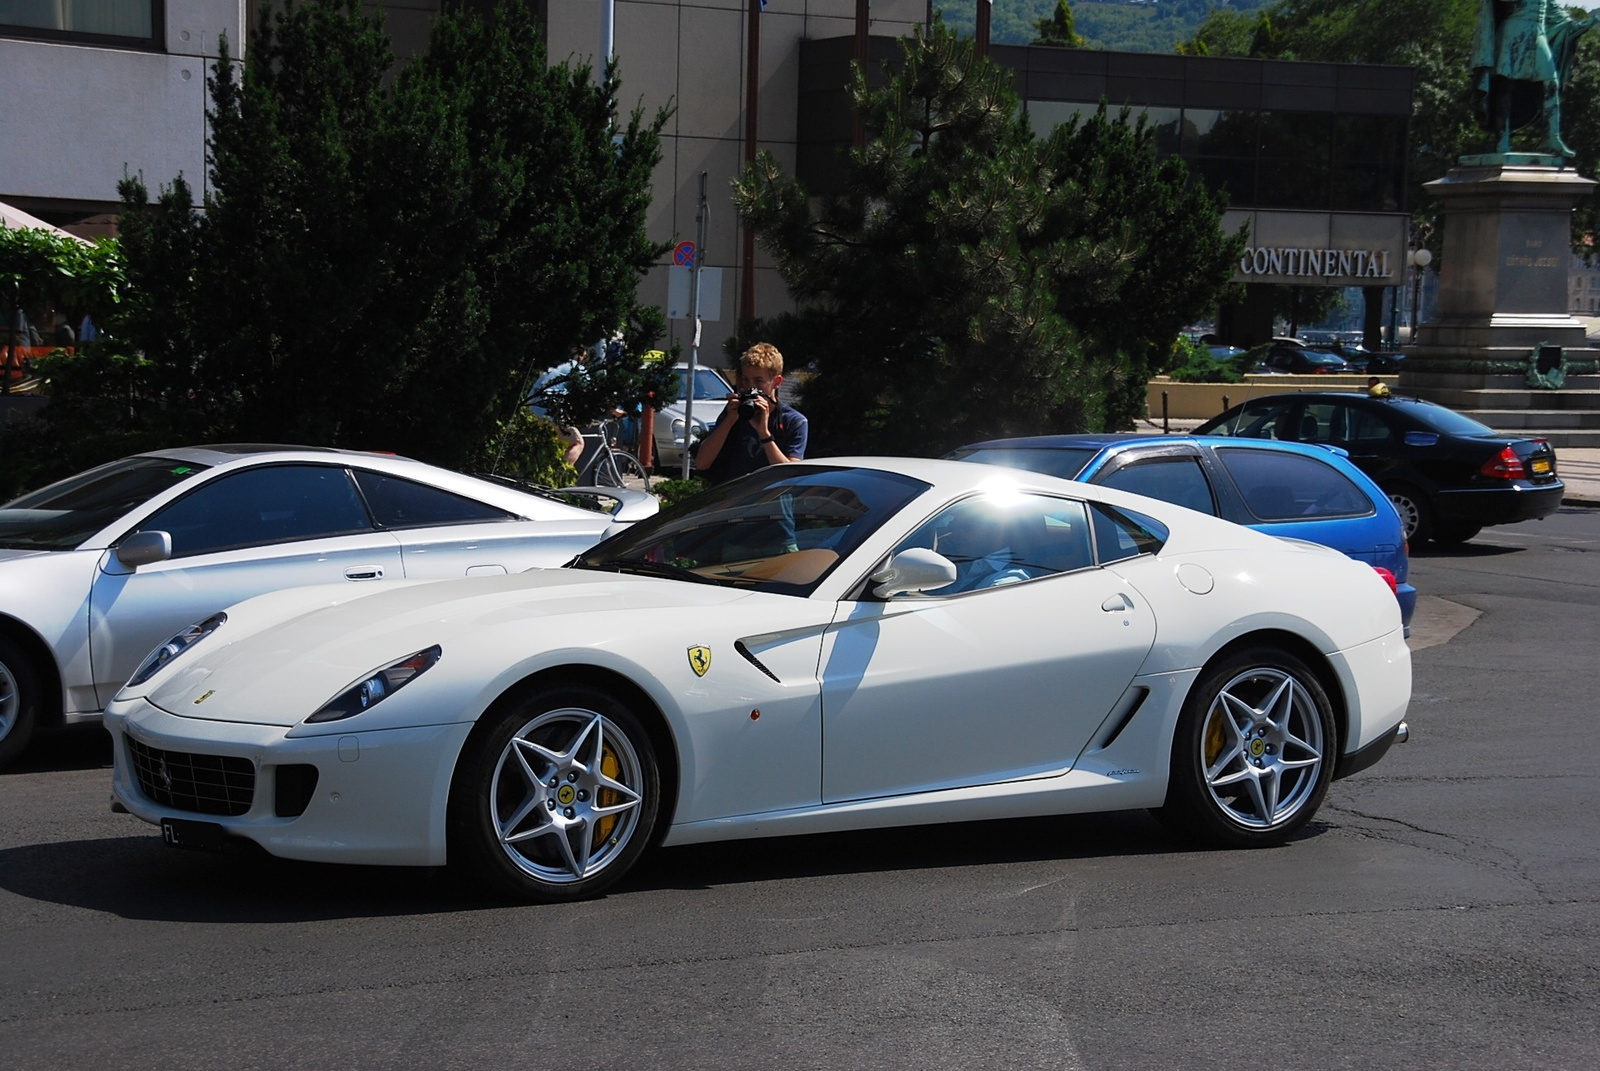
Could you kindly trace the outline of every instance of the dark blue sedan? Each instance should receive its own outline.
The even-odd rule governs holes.
[[[1266,533],[1324,544],[1372,566],[1391,580],[1408,633],[1417,591],[1408,581],[1409,558],[1400,518],[1384,493],[1338,450],[1286,442],[1170,435],[1088,434],[1043,436],[986,441],[964,446],[948,454],[949,458],[1014,467],[1141,494],[1230,520]]]

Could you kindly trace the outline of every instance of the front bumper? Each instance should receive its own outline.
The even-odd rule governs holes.
[[[229,835],[252,841],[269,853],[286,859],[360,864],[438,866],[445,862],[445,827],[451,772],[472,725],[467,723],[290,738],[282,727],[176,717],[140,699],[111,704],[104,717],[114,745],[113,798],[132,814],[155,825],[165,816],[217,824]],[[254,789],[243,814],[225,815],[184,810],[161,804],[141,791],[128,739],[160,751],[243,760],[254,770]],[[278,766],[315,766],[317,785],[303,811],[294,817],[278,817],[274,791]]]

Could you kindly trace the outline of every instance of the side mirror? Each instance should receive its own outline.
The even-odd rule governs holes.
[[[114,555],[119,563],[131,569],[167,560],[172,556],[172,543],[170,534],[164,531],[152,530],[138,532],[124,539],[114,550]]]
[[[953,583],[957,577],[957,567],[947,558],[932,549],[910,548],[893,556],[885,567],[874,573],[870,578],[876,585],[871,591],[876,598],[888,598],[898,594],[935,590]]]

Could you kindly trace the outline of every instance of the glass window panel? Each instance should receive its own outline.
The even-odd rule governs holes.
[[[1077,116],[1089,117],[1098,110],[1098,103],[1069,102],[1030,100],[1025,103],[1030,127],[1036,136],[1042,138],[1046,137],[1058,126]]]
[[[1222,447],[1216,454],[1235,481],[1251,512],[1260,520],[1267,521],[1368,515],[1374,511],[1371,499],[1345,475],[1326,462],[1296,454]]]
[[[1123,560],[1145,554],[1159,553],[1169,533],[1159,522],[1149,517],[1102,503],[1091,504],[1091,513],[1098,561],[1102,564]]]
[[[1098,482],[1106,486],[1165,501],[1214,516],[1217,512],[1210,484],[1200,466],[1199,459],[1190,456],[1153,459],[1124,466]]]
[[[1266,207],[1324,209],[1328,207],[1328,173],[1325,166],[1309,166],[1300,161],[1280,159],[1262,159],[1259,166],[1253,204]]]
[[[0,0],[0,26],[55,31],[60,33],[148,40],[154,38],[155,0]]]
[[[1260,115],[1259,138],[1260,153],[1262,157],[1295,161],[1320,173],[1327,169],[1332,152],[1334,117],[1329,114],[1298,112],[1265,112]]]
[[[1179,145],[1184,156],[1218,156],[1253,157],[1257,150],[1259,112],[1252,111],[1197,109],[1184,109]]]
[[[228,549],[371,531],[367,514],[345,470],[339,467],[286,465],[252,469],[219,478],[159,511],[140,526],[140,530],[162,530],[171,534],[174,559]]]
[[[931,548],[956,566],[956,581],[930,592],[941,596],[1002,586],[1093,566],[1094,560],[1087,516],[1083,502],[1037,494],[976,495],[951,505],[907,537],[892,553],[914,548]]]
[[[1190,172],[1196,175],[1212,190],[1226,192],[1232,205],[1256,204],[1255,160],[1251,158],[1229,158],[1199,157],[1187,161]]]
[[[398,529],[457,524],[515,520],[514,515],[490,505],[446,491],[397,477],[356,469],[355,477],[378,524],[382,528]]]

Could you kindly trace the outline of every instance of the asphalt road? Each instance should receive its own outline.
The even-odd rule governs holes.
[[[1279,850],[1196,852],[1139,813],[692,847],[660,852],[603,901],[560,907],[509,907],[481,900],[443,875],[194,856],[165,849],[150,826],[109,812],[105,749],[96,730],[52,739],[0,782],[0,1068],[650,1067],[1437,1068],[1590,1068],[1600,1065],[1600,860],[1594,702],[1600,691],[1600,511],[1566,509],[1544,522],[1488,531],[1466,547],[1413,559],[1419,590],[1411,741],[1368,772],[1336,784],[1309,832]]]

